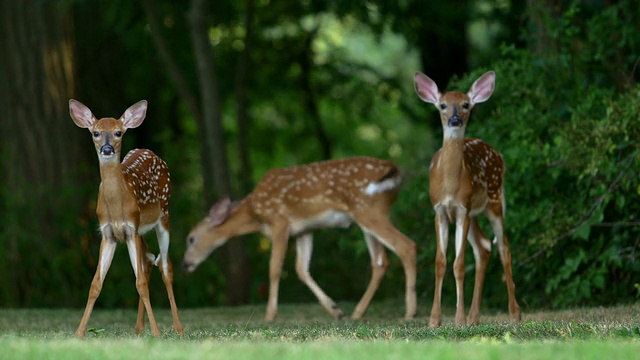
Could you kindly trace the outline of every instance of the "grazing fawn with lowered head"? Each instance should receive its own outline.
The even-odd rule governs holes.
[[[312,230],[323,228],[347,227],[354,221],[362,229],[371,260],[372,275],[365,293],[352,314],[352,319],[358,319],[363,316],[389,264],[385,247],[395,252],[401,258],[406,278],[406,307],[405,318],[410,319],[416,316],[416,244],[395,228],[389,219],[389,211],[401,182],[400,170],[392,162],[373,158],[356,157],[314,163],[269,171],[246,198],[236,203],[224,199],[214,204],[209,213],[188,235],[186,251],[183,262],[183,270],[191,272],[215,249],[231,238],[245,234],[260,232],[271,238],[272,244],[269,271],[270,284],[266,320],[271,321],[275,319],[277,312],[279,281],[290,235],[296,238],[296,270],[300,280],[306,284],[326,310],[338,320],[345,315],[312,278],[309,269],[313,244]]]
[[[152,335],[161,335],[150,305],[148,285],[151,269],[154,264],[158,266],[168,293],[173,319],[173,330],[183,335],[183,327],[179,319],[173,291],[173,270],[168,255],[170,237],[169,232],[169,200],[171,187],[169,169],[162,159],[149,150],[137,149],[130,151],[120,164],[120,155],[123,136],[128,129],[138,127],[146,116],[147,102],[143,100],[129,107],[119,119],[109,118],[96,119],[91,110],[78,101],[71,99],[69,105],[71,118],[77,126],[88,129],[91,133],[99,161],[101,181],[96,210],[102,235],[98,265],[90,289],[87,304],[82,319],[76,332],[76,336],[84,336],[88,321],[112,261],[117,243],[126,243],[136,279],[136,287],[140,297],[135,332],[140,333],[144,330],[145,310],[149,319]],[[157,258],[148,251],[148,247],[141,235],[155,228],[160,251]]]
[[[430,319],[430,327],[441,326],[441,294],[443,278],[446,270],[446,253],[448,242],[449,223],[455,223],[455,258],[453,266],[457,293],[456,325],[475,324],[479,322],[481,296],[491,249],[491,243],[479,227],[477,217],[481,212],[486,215],[492,227],[503,267],[508,293],[510,319],[515,322],[521,320],[520,309],[515,297],[515,286],[512,278],[511,255],[508,241],[504,233],[504,217],[506,206],[503,181],[505,169],[501,154],[480,139],[464,139],[465,132],[473,106],[489,99],[493,92],[495,81],[495,73],[491,71],[486,73],[474,82],[471,88],[466,94],[454,91],[441,94],[435,82],[421,72],[416,72],[414,79],[415,89],[419,97],[425,102],[434,104],[440,113],[444,136],[442,148],[435,154],[430,164],[429,187],[430,199],[434,207],[437,242],[435,294]],[[473,297],[468,319],[465,319],[463,288],[465,267],[464,260],[466,239],[471,243],[476,263],[476,272]]]

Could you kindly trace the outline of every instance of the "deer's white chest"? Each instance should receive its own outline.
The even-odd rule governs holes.
[[[434,209],[438,215],[442,216],[447,219],[450,223],[456,221],[457,217],[462,216],[467,216],[474,217],[483,211],[486,206],[486,200],[483,204],[483,206],[476,206],[469,209],[462,204],[453,197],[447,195],[443,200],[439,202],[434,205]]]
[[[462,212],[466,214],[466,208],[452,198],[448,196],[443,199],[439,202],[434,205],[434,209],[439,216],[447,219],[447,222],[451,222],[455,221],[456,215]]]

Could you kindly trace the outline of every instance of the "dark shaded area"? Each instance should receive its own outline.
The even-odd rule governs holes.
[[[172,261],[180,263],[186,235],[219,197],[243,198],[268,169],[327,159],[360,155],[390,158],[401,166],[405,181],[393,214],[395,225],[419,245],[418,276],[419,305],[423,312],[433,296],[435,241],[432,210],[428,200],[428,163],[441,142],[440,123],[433,106],[421,103],[413,91],[412,77],[416,69],[425,72],[443,89],[467,90],[475,77],[491,68],[497,72],[495,96],[475,109],[467,135],[482,138],[503,153],[506,165],[507,231],[512,247],[516,293],[523,309],[638,301],[640,294],[640,186],[638,67],[640,58],[640,7],[635,0],[577,2],[560,0],[528,1],[370,1],[365,3],[341,1],[181,1],[149,0],[130,2],[62,0],[50,1],[3,1],[0,10],[0,107],[3,111],[0,135],[0,269],[0,307],[83,306],[96,265],[100,238],[95,216],[99,169],[89,133],[74,126],[68,114],[68,99],[75,98],[89,106],[98,117],[119,117],[128,106],[144,98],[150,103],[144,125],[127,133],[125,149],[150,148],[170,165],[173,188],[171,204]],[[257,235],[232,241],[217,251],[191,276],[176,272],[175,288],[178,307],[266,302],[269,240]],[[310,271],[336,301],[358,300],[369,278],[370,264],[360,230],[353,229],[318,232]],[[97,304],[104,307],[136,306],[138,299],[126,250],[120,246]],[[280,302],[312,302],[316,300],[294,273],[295,244],[291,241],[280,289]],[[483,305],[506,310],[506,293],[496,251],[488,268]],[[404,281],[398,258],[394,258],[375,299],[402,297]],[[153,272],[151,288],[153,305],[169,306],[158,274]],[[455,302],[453,278],[448,271],[442,301]],[[469,253],[466,289],[470,299],[474,256]],[[158,253],[154,234],[146,237],[152,251]]]

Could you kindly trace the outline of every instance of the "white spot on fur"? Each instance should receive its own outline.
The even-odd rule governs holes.
[[[369,183],[364,192],[368,195],[373,195],[377,193],[380,193],[397,188],[401,182],[401,177],[396,177],[394,178],[386,179],[381,182],[375,182]]]

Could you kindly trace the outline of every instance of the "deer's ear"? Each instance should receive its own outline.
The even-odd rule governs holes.
[[[423,101],[436,105],[438,104],[440,99],[441,95],[435,82],[426,75],[420,72],[416,72],[414,75],[414,87],[417,94]]]
[[[79,127],[84,128],[90,128],[96,120],[90,109],[79,101],[73,99],[69,99],[69,105],[70,115],[75,124]]]
[[[216,226],[224,223],[235,206],[228,197],[227,197],[220,200],[214,204],[211,208],[208,216],[211,226]]]
[[[229,206],[230,210],[228,211],[231,213],[235,210],[240,203],[242,201],[236,200],[238,201],[232,201]]]
[[[467,94],[471,101],[472,105],[483,102],[489,99],[492,94],[494,90],[495,84],[495,72],[489,71],[476,80]]]
[[[147,107],[147,100],[141,100],[128,108],[124,113],[121,118],[123,124],[127,129],[139,127],[145,118]]]

